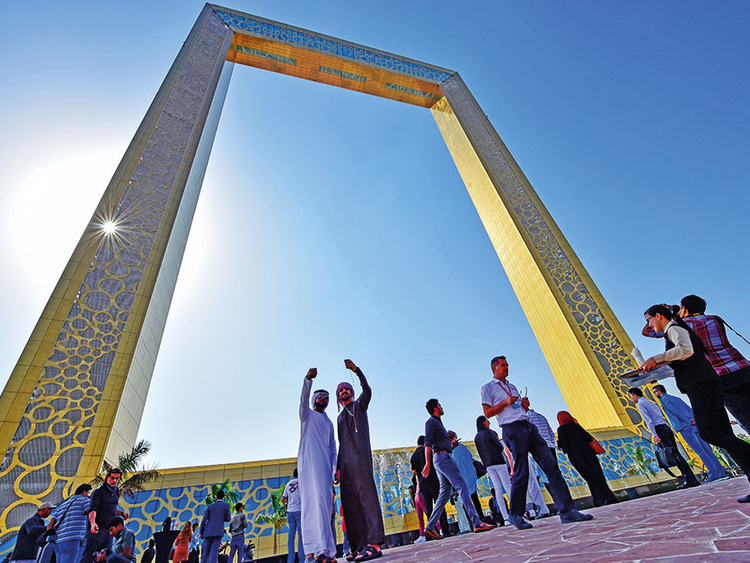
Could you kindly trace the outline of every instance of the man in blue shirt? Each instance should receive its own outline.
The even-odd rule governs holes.
[[[650,400],[644,398],[643,393],[640,388],[634,387],[628,390],[629,397],[636,405],[653,437],[654,442],[658,445],[662,444],[673,449],[678,468],[684,478],[684,482],[677,488],[684,488],[697,486],[700,484],[695,477],[686,461],[682,456],[677,447],[674,435],[672,431],[658,406]]]
[[[726,471],[710,447],[699,435],[695,422],[692,408],[679,398],[674,396],[668,395],[665,387],[661,385],[655,385],[652,392],[659,400],[663,409],[675,431],[679,432],[683,438],[699,457],[708,471],[707,482],[728,478]]]
[[[421,475],[426,478],[432,469],[432,463],[437,471],[440,483],[440,492],[424,533],[434,539],[444,538],[436,529],[441,514],[450,496],[451,486],[458,491],[473,526],[473,532],[484,532],[496,527],[481,521],[474,507],[466,484],[455,461],[452,457],[453,445],[441,420],[444,410],[437,399],[432,398],[426,402],[426,408],[430,416],[425,425],[425,455],[426,463]]]

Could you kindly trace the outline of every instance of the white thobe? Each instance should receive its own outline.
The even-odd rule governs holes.
[[[312,380],[305,378],[301,394],[300,409],[301,432],[297,462],[299,478],[299,487],[301,502],[301,525],[303,532],[303,542],[305,554],[312,554],[316,557],[321,554],[334,558],[336,551],[336,545],[331,526],[333,503],[333,475],[336,469],[336,448],[333,425],[327,415],[314,410],[309,407]]]

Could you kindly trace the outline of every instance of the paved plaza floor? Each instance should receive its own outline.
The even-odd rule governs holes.
[[[381,561],[390,563],[423,562],[555,561],[596,562],[644,561],[750,561],[750,504],[737,504],[736,499],[750,492],[747,478],[739,477],[726,481],[707,484],[691,489],[674,491],[623,502],[616,505],[587,510],[596,517],[590,522],[563,525],[557,516],[532,522],[535,529],[520,531],[509,525],[481,534],[466,534],[418,545],[411,545],[386,550]]]

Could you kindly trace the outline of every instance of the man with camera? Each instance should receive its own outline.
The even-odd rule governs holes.
[[[341,410],[337,420],[339,446],[337,478],[340,479],[340,494],[344,519],[354,561],[367,561],[381,556],[381,544],[385,542],[384,524],[377,490],[374,480],[368,416],[368,410],[372,395],[372,390],[362,370],[351,359],[345,359],[345,367],[358,376],[362,390],[361,394],[355,400],[353,386],[345,381],[339,384],[336,392],[337,402]]]
[[[136,563],[135,542],[134,533],[125,527],[123,517],[116,516],[108,522],[106,526],[108,533],[112,538],[113,542],[111,550],[107,549],[100,552],[96,557],[96,561],[100,563],[106,562],[107,563]]]

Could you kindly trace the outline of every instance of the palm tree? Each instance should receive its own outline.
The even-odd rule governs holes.
[[[151,448],[151,442],[141,439],[133,447],[130,452],[125,452],[119,456],[116,467],[120,469],[123,474],[120,480],[119,485],[120,491],[126,496],[130,498],[134,497],[136,492],[143,490],[144,485],[161,477],[161,473],[157,470],[155,465],[148,467],[144,467],[143,461]],[[102,472],[95,477],[92,484],[96,486],[104,482],[104,479],[108,471],[114,467],[105,460],[102,465]]]
[[[232,507],[240,501],[240,495],[231,488],[229,478],[221,483],[217,483],[210,485],[210,489],[207,497],[205,498],[204,503],[208,505],[216,501],[218,492],[223,490],[224,494],[224,501]]]
[[[260,514],[256,516],[255,523],[260,525],[269,524],[273,524],[273,555],[277,555],[277,533],[287,522],[287,507],[281,500],[286,484],[282,484],[278,490],[272,491],[270,496],[271,504],[271,511],[267,514]]]
[[[626,472],[627,475],[632,476],[641,474],[645,474],[650,481],[652,476],[656,476],[656,472],[653,468],[653,464],[657,462],[654,457],[648,456],[643,446],[626,446],[626,448],[633,458],[631,463]]]

